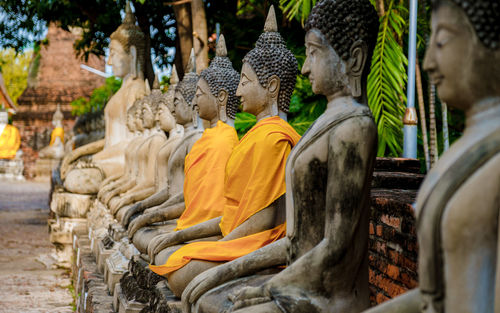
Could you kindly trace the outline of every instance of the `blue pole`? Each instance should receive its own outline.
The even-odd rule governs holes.
[[[415,106],[415,85],[416,47],[417,16],[418,0],[410,0],[410,18],[409,41],[408,73],[407,100],[407,107],[403,121],[404,126],[403,130],[404,134],[403,157],[408,158],[417,158],[417,120],[418,122]]]

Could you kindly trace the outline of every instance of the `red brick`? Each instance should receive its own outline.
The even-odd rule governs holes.
[[[384,302],[386,301],[391,299],[389,298],[383,294],[382,293],[378,293],[375,298],[376,303],[379,304]]]
[[[369,226],[369,233],[370,235],[374,235],[375,234],[374,227],[373,223],[370,223]]]
[[[382,237],[382,227],[381,225],[377,225],[376,228],[376,235],[380,237],[381,235]]]
[[[400,231],[401,231],[401,218],[399,217],[390,216],[386,214],[382,214],[381,217],[381,221],[385,224],[394,228]]]

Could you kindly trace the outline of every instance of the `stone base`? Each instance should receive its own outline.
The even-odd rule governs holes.
[[[84,219],[59,218],[57,219],[48,219],[49,232],[49,236],[50,242],[56,246],[56,253],[57,257],[58,265],[65,268],[70,268],[71,264],[71,260],[73,253],[73,238],[74,230],[78,228],[84,228],[86,224],[86,220]]]
[[[52,200],[50,204],[50,208],[57,216],[62,217],[82,218],[86,218],[89,211],[96,196],[76,194],[64,192],[54,192],[52,195]]]
[[[147,305],[136,301],[129,301],[122,292],[120,285],[121,284],[117,284],[115,288],[113,302],[113,307],[115,311],[115,312],[122,313],[138,313]]]
[[[139,253],[132,244],[127,243],[126,238],[120,242],[119,248],[106,260],[104,274],[105,281],[108,287],[108,291],[113,294],[115,286],[119,282],[123,275],[127,271],[129,264],[129,262],[133,255],[135,255]]]
[[[95,199],[90,208],[87,214],[87,225],[89,229],[92,229],[93,237],[100,235],[104,236],[102,229],[107,233],[110,224],[114,223],[114,219],[107,209],[105,205],[101,203],[98,199]]]
[[[25,179],[23,175],[24,165],[23,160],[17,157],[11,160],[4,159],[0,159],[0,181],[24,181]]]
[[[96,256],[97,268],[100,273],[104,273],[107,259],[115,252],[117,251],[118,247],[115,243],[111,249],[107,249],[105,246],[104,242],[100,239],[97,244],[97,254]]]
[[[61,161],[61,159],[37,159],[35,163],[35,175],[38,179],[43,178],[45,178],[50,179],[50,178],[52,174],[52,170],[57,168],[59,165]]]

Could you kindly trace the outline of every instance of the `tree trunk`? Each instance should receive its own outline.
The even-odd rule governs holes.
[[[385,11],[384,0],[376,0],[376,6],[377,12],[380,18],[381,17],[384,15],[385,15]]]
[[[135,13],[138,24],[142,31],[145,35],[145,51],[144,70],[143,68],[144,74],[144,78],[149,80],[148,81],[151,88],[155,78],[155,74],[153,69],[151,57],[151,37],[150,30],[151,26],[149,21],[144,11],[143,7],[140,3],[134,2],[134,7],[136,8]]]
[[[427,171],[429,171],[431,162],[430,160],[429,147],[428,137],[427,133],[426,118],[425,113],[424,98],[422,86],[422,82],[420,68],[418,58],[416,58],[416,83],[418,98],[419,109],[423,143],[424,153]]]
[[[176,59],[180,58],[182,67],[177,67],[177,71],[180,79],[182,79],[184,75],[184,70],[188,65],[190,53],[193,46],[192,25],[191,21],[190,8],[190,3],[175,5],[173,7],[176,19],[177,40],[179,44],[180,50],[176,50]]]
[[[435,85],[431,84],[429,87],[429,91],[430,99],[429,103],[430,119],[430,149],[431,167],[433,167],[438,160],[438,153],[437,130],[435,112],[435,100],[436,94]]]
[[[208,67],[208,39],[207,22],[206,18],[204,5],[203,0],[191,0],[191,10],[193,30],[193,45],[196,58],[196,67],[198,75],[204,69]]]

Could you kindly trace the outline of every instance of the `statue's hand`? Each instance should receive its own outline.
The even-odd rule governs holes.
[[[196,276],[187,286],[184,290],[181,297],[182,301],[183,312],[190,313],[192,304],[196,303],[197,300],[204,294],[211,289],[223,283],[223,276],[220,272],[220,266],[218,266],[207,270]]]
[[[127,228],[130,222],[131,217],[142,210],[142,206],[141,202],[138,202],[128,209],[124,215],[122,221],[122,226],[125,228]]]
[[[171,246],[178,244],[177,232],[170,232],[172,233],[167,233],[160,235],[156,237],[154,243],[152,241],[148,246],[148,254],[151,260],[151,262],[154,262],[154,257],[163,250]]]
[[[257,287],[245,287],[238,291],[234,293],[229,294],[228,297],[233,304],[230,311],[234,311],[245,307],[252,306],[272,301],[271,295],[268,292],[264,285]]]

